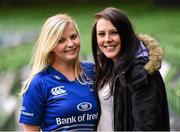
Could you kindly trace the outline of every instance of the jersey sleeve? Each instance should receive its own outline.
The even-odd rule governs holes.
[[[38,77],[35,77],[32,81],[27,91],[23,94],[22,101],[22,106],[20,116],[19,122],[21,123],[33,125],[42,125],[43,120],[44,106],[44,98],[42,88],[43,84]]]

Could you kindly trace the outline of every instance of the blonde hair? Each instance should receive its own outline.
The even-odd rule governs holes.
[[[76,23],[71,17],[65,14],[58,14],[56,15],[51,17],[46,20],[43,26],[39,37],[34,47],[33,52],[34,53],[30,62],[31,65],[32,63],[32,67],[31,72],[29,76],[23,83],[21,94],[23,94],[28,88],[34,76],[38,73],[44,70],[50,65],[52,60],[51,51],[57,44],[63,32],[67,25],[67,24],[71,23],[74,24],[75,28],[79,36],[79,31]],[[84,84],[81,80],[85,81],[83,80],[85,79],[79,79],[83,72],[80,66],[79,56],[78,56],[76,61],[75,68],[75,75],[79,82]]]

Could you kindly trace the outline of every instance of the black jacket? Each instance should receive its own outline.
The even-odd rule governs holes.
[[[166,131],[170,130],[169,121],[169,116],[167,100],[165,86],[161,76],[158,70],[160,68],[162,57],[162,50],[158,46],[156,41],[150,37],[145,35],[139,35],[139,39],[144,42],[149,51],[149,59],[142,58],[138,58],[133,61],[127,68],[123,70],[123,72],[119,74],[115,81],[114,102],[114,131],[140,131],[151,130],[155,131],[161,130]]]

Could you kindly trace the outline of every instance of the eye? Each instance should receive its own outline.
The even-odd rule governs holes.
[[[118,31],[112,31],[111,34],[113,35],[117,35],[118,33]]]
[[[102,37],[106,35],[105,34],[104,32],[100,32],[99,31],[98,36]]]
[[[58,42],[58,44],[61,44],[65,42],[65,38],[61,38]]]
[[[75,40],[76,39],[78,35],[77,34],[73,34],[70,38],[73,40]]]

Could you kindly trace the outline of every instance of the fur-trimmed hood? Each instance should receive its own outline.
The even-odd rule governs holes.
[[[149,55],[149,59],[148,63],[144,66],[144,69],[150,74],[151,74],[156,71],[160,69],[161,68],[161,64],[163,57],[163,50],[159,45],[157,41],[152,37],[148,35],[144,34],[139,34],[138,37],[140,40],[141,41],[142,41],[148,50]]]

